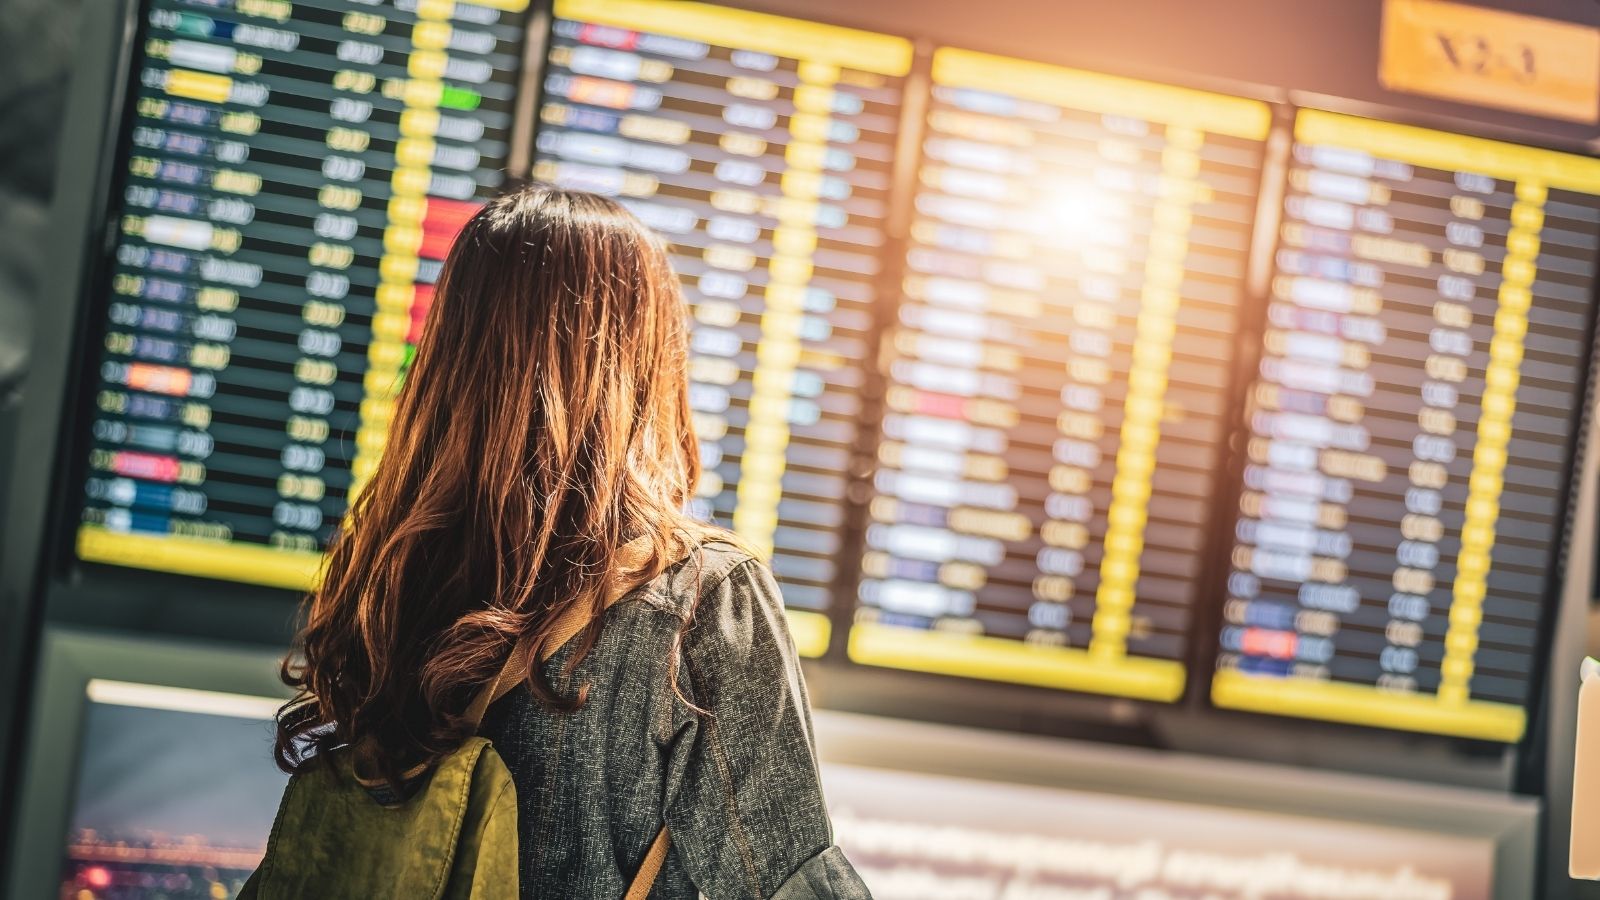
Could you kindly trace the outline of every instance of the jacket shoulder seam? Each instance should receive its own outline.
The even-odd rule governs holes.
[[[652,581],[646,590],[636,598],[658,607],[668,609],[681,619],[687,619],[689,611],[702,599],[721,586],[734,571],[744,564],[757,561],[756,557],[744,550],[719,541],[708,544]],[[674,582],[697,565],[701,568],[697,576],[698,590],[680,592],[674,589]]]

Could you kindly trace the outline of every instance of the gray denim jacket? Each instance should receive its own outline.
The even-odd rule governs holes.
[[[491,740],[512,773],[518,795],[521,893],[524,900],[610,900],[621,897],[663,822],[671,832],[671,851],[650,895],[653,900],[768,900],[870,900],[870,893],[833,841],[819,781],[807,696],[776,582],[766,566],[731,545],[717,542],[611,606],[597,644],[569,677],[563,674],[571,648],[560,650],[545,664],[554,684],[568,694],[587,683],[588,701],[573,713],[547,710],[521,687],[491,708],[480,733]],[[668,685],[676,654],[676,692]]]

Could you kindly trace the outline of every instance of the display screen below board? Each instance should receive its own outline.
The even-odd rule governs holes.
[[[1297,124],[1259,374],[1250,392],[1247,453],[1212,699],[1222,707],[1503,741],[1521,738],[1567,484],[1574,411],[1584,394],[1591,295],[1600,220],[1600,160],[1315,111],[1301,112]]]
[[[1146,900],[1343,897],[1367,900],[1488,900],[1495,895],[1497,845],[1487,838],[1457,832],[1414,830],[1358,821],[1259,811],[1236,803],[1207,804],[1160,799],[1174,775],[1168,767],[1146,776],[1154,785],[1150,796],[1122,796],[1102,790],[1072,790],[824,763],[821,770],[837,841],[878,899],[909,900],[950,897]],[[1054,761],[1057,772],[1072,772],[1074,759]],[[1311,784],[1322,776],[1309,770],[1301,775]],[[1206,783],[1193,774],[1187,784]]]
[[[1196,603],[1204,589],[1206,552],[1229,415],[1229,384],[1269,110],[1260,102],[942,48],[933,58],[933,87],[898,321],[886,351],[889,385],[850,658],[861,663],[1164,701],[1182,695]]]
[[[94,299],[107,310],[78,552],[81,559],[301,589],[307,588],[347,502],[382,450],[395,387],[429,305],[434,281],[455,232],[503,181],[512,125],[513,85],[521,62],[526,0],[446,3],[400,0],[390,8],[359,2],[265,2],[219,6],[155,0],[143,8],[133,64],[119,195],[112,200],[115,251]]]
[[[235,897],[264,856],[277,805],[288,778],[273,761],[274,718],[282,699],[219,693],[158,685],[93,679],[88,684],[79,747],[57,749],[71,755],[77,770],[57,896],[79,900],[214,900]]]

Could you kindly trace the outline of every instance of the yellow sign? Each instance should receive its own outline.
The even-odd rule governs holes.
[[[1592,27],[1436,0],[1385,0],[1379,79],[1386,88],[1547,117],[1589,123],[1600,122],[1600,30]]]

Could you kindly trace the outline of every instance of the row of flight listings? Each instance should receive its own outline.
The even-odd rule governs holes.
[[[693,317],[692,396],[707,474],[694,508],[770,551],[803,655],[841,649],[856,663],[1167,702],[1183,696],[1194,659],[1214,667],[1209,696],[1221,707],[1500,741],[1520,739],[1570,466],[1572,417],[1582,392],[1600,193],[1600,160],[1308,109],[1297,112],[1276,235],[1256,236],[1272,109],[1257,101],[948,48],[933,52],[914,189],[904,197],[890,190],[912,51],[907,40],[703,4],[559,0],[546,51],[532,172],[514,174],[615,196],[669,239]],[[381,451],[396,384],[419,334],[449,237],[504,179],[526,10],[523,3],[255,4],[199,14],[182,0],[153,0],[142,55],[126,200],[121,223],[80,558],[303,588],[342,511]],[[864,438],[874,449],[869,500],[847,504],[849,472]],[[886,259],[893,208],[910,211],[904,258]],[[864,389],[875,366],[884,384],[881,415],[867,422]],[[1254,247],[1271,247],[1270,277],[1250,282]],[[1241,331],[1262,335],[1243,365],[1237,342]],[[205,340],[156,339],[165,324]],[[835,595],[859,571],[851,604]]]

